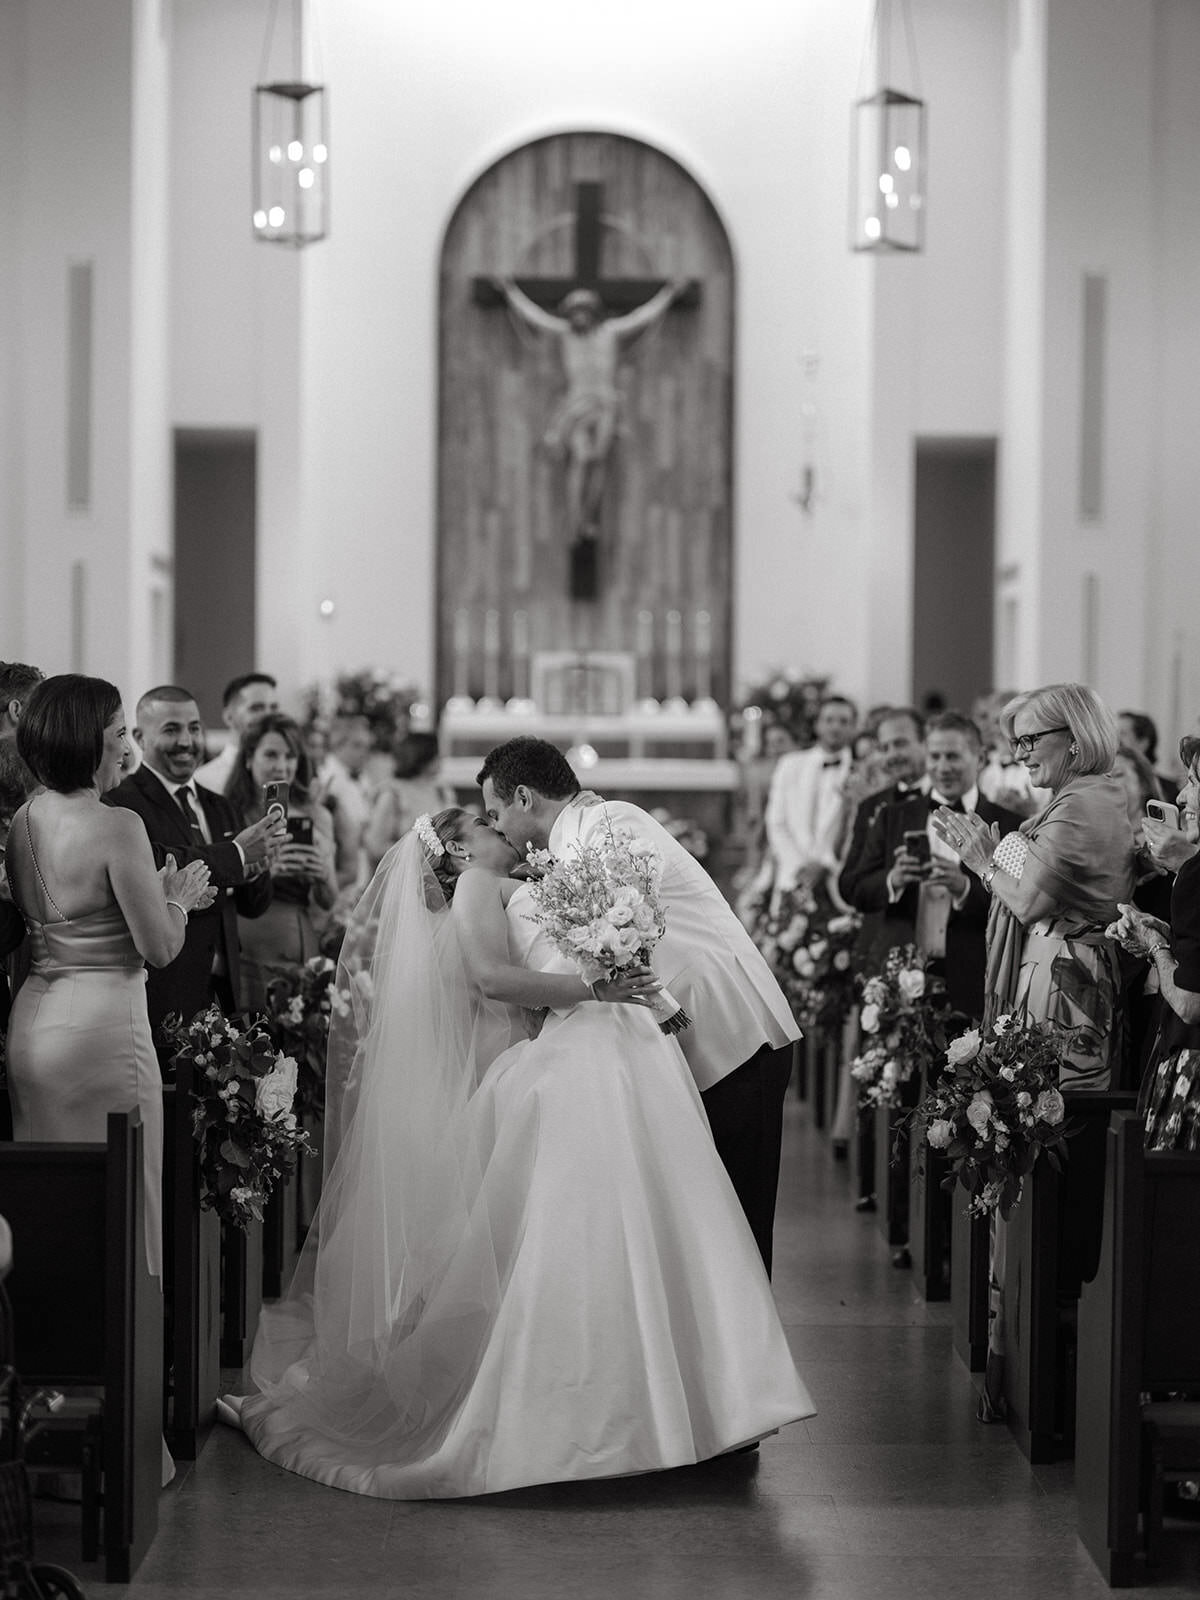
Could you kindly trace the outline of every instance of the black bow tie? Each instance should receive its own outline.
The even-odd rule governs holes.
[[[965,813],[965,807],[961,798],[951,802],[936,799],[931,793],[928,804],[930,811],[943,808],[960,813]]]
[[[822,769],[841,767],[843,763],[840,757],[823,759],[822,765]]]

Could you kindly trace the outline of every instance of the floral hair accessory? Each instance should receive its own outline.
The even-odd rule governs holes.
[[[445,853],[445,847],[434,828],[431,815],[426,812],[418,816],[414,824],[414,829],[424,848],[431,863],[436,863]]]

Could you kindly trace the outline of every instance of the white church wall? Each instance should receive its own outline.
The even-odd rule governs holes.
[[[21,406],[18,366],[20,315],[19,287],[20,281],[19,228],[21,188],[19,159],[0,161],[0,215],[8,224],[0,228],[0,659],[20,659],[26,647],[23,603],[23,545],[20,523],[22,467],[19,428]],[[21,123],[24,8],[0,5],[0,149],[15,153],[21,149]]]
[[[1171,767],[1178,736],[1200,732],[1200,429],[1200,221],[1195,199],[1200,150],[1200,9],[1190,0],[1158,0],[1154,93],[1157,138],[1154,163],[1155,237],[1158,244],[1157,305],[1154,345],[1157,363],[1155,400],[1147,420],[1157,441],[1151,464],[1154,490],[1146,556],[1145,704],[1158,721],[1163,738],[1160,766]]]
[[[95,0],[86,9],[62,0],[29,0],[6,8],[4,41],[16,92],[6,116],[18,156],[9,194],[15,247],[0,263],[8,320],[5,326],[7,411],[3,433],[5,546],[20,553],[5,567],[7,650],[55,672],[74,668],[111,677],[132,700],[154,662],[151,592],[170,579],[162,563],[169,546],[165,533],[165,203],[158,152],[166,147],[165,26],[157,0]],[[68,283],[70,269],[91,268],[91,338],[78,341],[73,361],[69,342]],[[68,395],[72,372],[85,371],[90,359],[90,383],[79,382],[82,452],[73,504],[68,491]],[[131,152],[135,128],[146,149],[135,166]],[[166,665],[166,642],[159,633],[159,666]]]

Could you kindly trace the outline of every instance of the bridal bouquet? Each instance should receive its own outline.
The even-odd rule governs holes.
[[[530,867],[537,876],[531,885],[535,908],[530,919],[544,927],[555,948],[573,963],[587,984],[611,978],[630,966],[648,964],[653,950],[665,931],[665,913],[658,900],[663,861],[654,846],[610,825],[606,839],[601,845],[585,845],[563,860],[554,861],[547,852],[529,850]],[[650,998],[650,1009],[664,1034],[677,1033],[690,1025],[690,1018],[665,988]]]
[[[264,1205],[281,1179],[293,1172],[298,1155],[316,1153],[307,1134],[299,1128],[293,1107],[298,1079],[298,1062],[278,1050],[256,1019],[239,1028],[213,1005],[185,1025],[176,1017],[168,1018],[163,1029],[173,1048],[174,1062],[189,1061],[193,1068],[193,1133],[200,1147],[201,1205],[216,1210],[222,1219],[245,1231],[252,1220],[262,1220]]]
[[[299,1116],[320,1116],[324,1111],[326,1055],[331,1018],[335,1011],[344,1016],[349,1008],[349,997],[336,987],[336,963],[324,956],[316,956],[300,966],[290,968],[271,979],[266,988],[267,1012],[262,1024],[277,1050],[298,1063],[298,1081],[294,1109]]]
[[[942,1074],[914,1112],[914,1122],[923,1129],[928,1145],[944,1154],[954,1170],[942,1186],[949,1188],[960,1182],[970,1195],[969,1214],[998,1213],[1007,1219],[1020,1198],[1024,1179],[1043,1152],[1057,1171],[1065,1151],[1065,1103],[1057,1085],[1068,1033],[1050,1024],[1011,1014],[999,1017],[985,1034],[975,1028],[950,1041]]]
[[[928,972],[928,959],[911,944],[889,950],[883,973],[869,979],[863,987],[861,1018],[864,1048],[851,1064],[851,1074],[859,1086],[859,1105],[896,1107],[900,1102],[900,1088],[933,1063],[945,1048],[947,1012],[944,981]]]

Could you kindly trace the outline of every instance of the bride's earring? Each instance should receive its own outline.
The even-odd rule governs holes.
[[[1076,742],[1073,740],[1069,748],[1069,755],[1072,757],[1077,757],[1079,753],[1079,749]]]

